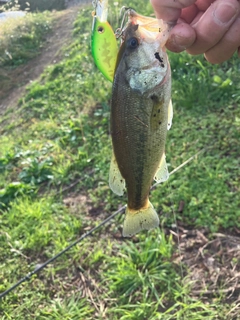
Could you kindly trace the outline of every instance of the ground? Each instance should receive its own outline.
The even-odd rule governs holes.
[[[78,12],[77,7],[80,3],[85,3],[89,1],[73,0],[67,0],[67,6],[68,6],[67,10],[62,11],[57,14],[56,21],[54,25],[53,30],[48,36],[44,47],[40,55],[33,59],[29,61],[26,65],[20,66],[16,68],[11,71],[8,70],[5,75],[9,78],[10,85],[7,91],[6,90],[2,91],[0,87],[0,116],[9,106],[14,107],[17,103],[20,97],[22,96],[26,86],[32,81],[36,80],[42,73],[45,67],[51,64],[58,62],[61,58],[61,48],[67,44],[70,38],[71,33],[73,28],[73,22]]]

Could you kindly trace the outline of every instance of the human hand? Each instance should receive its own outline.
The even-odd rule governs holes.
[[[240,58],[240,4],[239,0],[156,0],[150,0],[154,9],[157,18],[162,19],[172,25],[176,24],[171,31],[166,47],[173,52],[180,52],[185,50],[190,54],[194,55],[204,53],[206,59],[212,63],[221,63],[231,58],[237,49]]]

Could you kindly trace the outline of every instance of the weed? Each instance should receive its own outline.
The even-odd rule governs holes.
[[[31,194],[34,192],[34,188],[29,186],[29,185],[19,182],[11,182],[13,183],[9,183],[5,188],[1,189],[0,190],[0,210],[3,209],[7,208],[10,206],[11,202],[15,200],[17,197],[22,196],[28,194],[30,195]]]
[[[32,200],[25,196],[15,201],[10,209],[2,214],[1,218],[2,232],[6,232],[9,236],[10,241],[14,244],[15,249],[27,252],[26,250],[32,250],[32,252],[41,248],[49,246],[53,242],[56,249],[54,251],[64,247],[71,238],[74,232],[78,232],[81,225],[80,220],[73,216],[69,216],[62,205],[54,203],[52,198],[47,198],[39,200]],[[21,221],[19,221],[14,217],[21,216]]]
[[[38,158],[31,159],[29,158],[22,162],[23,167],[24,166],[22,170],[19,174],[19,179],[25,183],[29,183],[33,185],[39,184],[46,181],[53,180],[53,174],[51,168],[53,164],[52,160],[53,159],[49,157],[45,159],[36,159]]]
[[[45,36],[50,30],[51,26],[51,15],[46,12],[44,13],[32,14],[28,13],[23,17],[18,19],[10,18],[5,22],[1,24],[0,35],[0,67],[15,67],[24,63],[37,55],[44,42]]]

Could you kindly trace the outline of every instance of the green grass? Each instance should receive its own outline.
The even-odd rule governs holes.
[[[83,241],[28,282],[22,285],[1,301],[0,308],[1,319],[75,319],[168,320],[233,319],[231,311],[236,305],[234,300],[230,301],[220,290],[206,301],[203,296],[196,296],[191,293],[193,285],[188,277],[189,271],[185,265],[180,266],[174,262],[174,255],[178,249],[168,229],[175,223],[175,215],[179,224],[192,228],[207,228],[212,232],[221,231],[233,232],[233,227],[240,227],[239,194],[239,133],[240,119],[238,103],[240,99],[239,60],[235,57],[220,66],[209,65],[202,57],[192,57],[186,54],[169,54],[172,70],[173,85],[174,121],[167,140],[166,153],[170,171],[203,148],[203,152],[195,159],[170,177],[169,181],[151,192],[151,201],[161,216],[161,229],[142,233],[131,239],[122,239],[120,235],[123,216],[119,216],[99,232]],[[111,93],[111,84],[105,81],[94,65],[90,52],[91,8],[81,10],[74,26],[74,32],[71,44],[65,50],[65,56],[60,63],[47,67],[40,79],[29,86],[25,95],[21,98],[17,111],[9,109],[1,119],[0,132],[0,290],[4,291],[27,273],[51,257],[92,227],[96,225],[126,202],[126,196],[117,197],[108,188],[108,173],[111,154],[111,145],[109,131],[109,108]],[[183,212],[178,212],[180,200],[184,202]],[[78,180],[74,188],[64,189]],[[138,8],[135,1],[132,6]],[[144,14],[144,9],[138,11]]]
[[[15,19],[11,18],[1,23],[0,34],[0,80],[1,84],[0,91],[0,99],[8,97],[9,93],[15,88],[20,87],[24,81],[24,74],[26,78],[28,73],[24,66],[32,59],[39,55],[42,49],[46,44],[47,37],[51,31],[54,23],[53,18],[57,15],[47,12],[42,13],[28,13],[23,17]]]
[[[50,11],[53,10],[63,10],[65,7],[65,1],[63,0],[40,0],[42,1],[34,0],[27,0],[29,1],[23,0],[11,0],[8,4],[3,7],[10,9],[8,8],[17,7],[19,11],[20,10],[28,10],[32,12],[40,12],[48,10]]]
[[[1,23],[0,38],[0,67],[15,67],[24,63],[39,54],[40,50],[43,45],[46,35],[49,31],[51,27],[51,15],[47,12],[42,13],[33,13],[35,14],[27,13],[24,17],[16,19],[11,18],[6,21],[8,22]]]

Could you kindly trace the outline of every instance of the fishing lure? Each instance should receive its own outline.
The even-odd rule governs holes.
[[[97,0],[95,4],[95,9],[93,13],[93,21],[91,43],[92,53],[95,63],[98,68],[102,73],[109,81],[113,82],[114,73],[118,51],[118,46],[116,37],[112,28],[107,20],[108,10],[108,0]]]

